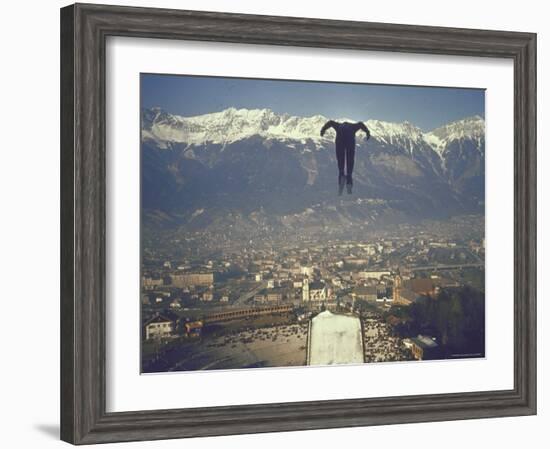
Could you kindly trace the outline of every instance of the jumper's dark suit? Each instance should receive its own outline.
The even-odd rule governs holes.
[[[322,128],[320,133],[322,137],[329,128],[334,128],[336,134],[335,143],[339,174],[339,185],[343,188],[344,181],[348,186],[348,193],[351,193],[352,175],[354,165],[355,147],[355,134],[360,130],[364,131],[367,136],[367,141],[370,137],[370,132],[363,122],[352,123],[346,122],[340,123],[330,119]]]

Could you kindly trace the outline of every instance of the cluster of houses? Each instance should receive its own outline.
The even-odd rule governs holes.
[[[428,336],[422,335],[418,335],[417,337],[404,339],[403,343],[406,347],[410,349],[412,353],[416,360],[431,360],[439,358],[439,346],[436,342],[434,338]]]
[[[163,306],[175,310],[183,308],[182,298],[186,297],[192,300],[198,300],[202,302],[208,303],[216,300],[221,303],[229,303],[229,296],[226,294],[220,294],[216,297],[214,290],[214,273],[210,272],[176,272],[169,275],[163,276],[153,275],[149,274],[142,277],[142,300],[143,304],[154,304]]]
[[[171,312],[164,312],[162,313],[157,313],[143,323],[143,336],[145,340],[151,340],[168,338],[173,336],[180,331],[185,335],[189,337],[197,337],[201,335],[203,327],[203,321],[198,320],[194,321],[186,321]]]
[[[262,315],[281,314],[287,314],[295,312],[293,304],[278,304],[280,305],[259,306],[236,308],[227,308],[212,310],[193,320],[183,316],[180,316],[170,311],[158,312],[148,319],[143,322],[143,336],[145,340],[158,339],[162,339],[182,335],[190,338],[202,336],[203,327],[207,324],[217,323],[239,319],[248,318]]]
[[[441,288],[448,287],[458,287],[460,283],[436,275],[426,278],[404,278],[400,275],[390,276],[385,274],[383,279],[378,282],[367,282],[354,288],[352,292],[353,298],[371,302],[392,303],[402,305],[408,305],[425,296],[435,296]]]
[[[254,296],[254,301],[257,303],[279,302],[285,300],[291,300],[300,299],[305,302],[314,301],[318,302],[333,299],[335,299],[332,289],[323,282],[321,281],[310,281],[308,277],[306,277],[301,281],[295,281],[291,287],[274,287],[270,288],[269,283],[267,287]]]

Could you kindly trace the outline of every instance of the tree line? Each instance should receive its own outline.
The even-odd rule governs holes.
[[[409,306],[394,309],[390,312],[404,321],[395,327],[395,331],[404,337],[412,337],[423,334],[435,337],[445,356],[462,355],[470,354],[484,356],[485,350],[485,294],[466,285],[465,287],[444,289],[435,297],[426,296],[421,298]]]

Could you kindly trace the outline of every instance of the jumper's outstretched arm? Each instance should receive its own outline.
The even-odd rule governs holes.
[[[320,135],[323,136],[324,136],[325,132],[330,128],[336,129],[336,122],[335,122],[332,120],[327,121],[320,131]]]
[[[370,132],[366,126],[363,122],[358,122],[357,124],[359,128],[360,129],[366,133],[367,139],[368,141],[370,138]]]

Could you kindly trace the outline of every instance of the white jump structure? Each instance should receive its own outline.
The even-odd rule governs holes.
[[[331,313],[327,310],[320,313],[310,320],[308,332],[308,339],[306,360],[308,365],[319,365],[352,364],[364,363],[364,353],[361,323],[358,317]]]

